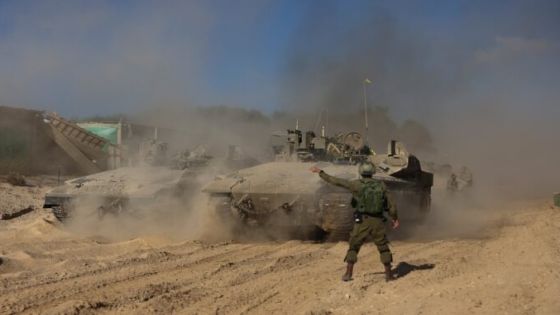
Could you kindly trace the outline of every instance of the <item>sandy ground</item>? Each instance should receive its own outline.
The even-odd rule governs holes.
[[[39,209],[43,207],[44,196],[47,191],[57,184],[57,179],[51,176],[37,177],[33,177],[25,180],[28,182],[29,186],[14,186],[6,182],[6,176],[0,176],[0,215],[5,214],[11,214],[20,210],[31,207],[35,209]]]
[[[206,243],[198,241],[173,241],[159,237],[140,237],[114,243],[101,237],[81,237],[66,230],[46,210],[38,210],[16,219],[0,222],[0,313],[64,314],[113,313],[140,314],[146,313],[219,314],[250,314],[277,313],[312,314],[560,314],[560,211],[544,200],[512,206],[507,219],[488,227],[484,237],[443,238],[419,241],[411,239],[392,242],[399,280],[385,284],[376,249],[371,244],[363,247],[353,282],[345,283],[340,281],[344,266],[342,260],[346,250],[346,243],[316,243],[305,241],[261,242],[232,242]],[[34,199],[43,191],[31,191]],[[428,264],[434,264],[434,269],[424,269]]]

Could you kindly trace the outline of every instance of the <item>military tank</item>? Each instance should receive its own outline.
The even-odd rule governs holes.
[[[374,178],[384,182],[397,203],[401,220],[420,221],[430,209],[430,196],[433,183],[433,175],[422,170],[418,159],[407,152],[403,144],[397,141],[390,141],[387,152],[379,155],[366,145],[361,134],[353,132],[326,137],[323,129],[319,137],[313,132],[303,132],[296,129],[277,136],[273,148],[276,157],[274,161],[236,171],[226,176],[217,178],[202,189],[210,196],[211,205],[215,212],[224,219],[234,223],[233,226],[245,226],[249,225],[288,229],[305,234],[309,231],[320,231],[329,240],[346,239],[353,223],[351,195],[347,190],[327,184],[308,170],[313,166],[317,166],[329,174],[348,179],[358,179],[358,164],[367,160],[375,164],[376,172]]]
[[[51,208],[57,219],[64,221],[72,217],[78,207],[87,207],[90,215],[96,215],[101,218],[108,214],[118,215],[124,212],[132,213],[143,207],[151,207],[151,209],[163,209],[162,202],[172,199],[181,199],[186,200],[193,194],[200,190],[200,184],[196,177],[207,167],[212,157],[208,155],[203,147],[197,147],[194,151],[185,150],[171,157],[167,157],[168,145],[164,142],[150,139],[141,144],[140,149],[139,160],[136,166],[123,167],[69,180],[48,192],[45,197],[44,208]]]

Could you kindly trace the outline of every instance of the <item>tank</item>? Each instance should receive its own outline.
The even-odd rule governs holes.
[[[139,158],[137,166],[125,167],[93,174],[69,180],[48,192],[45,197],[44,208],[51,208],[54,214],[60,221],[64,221],[73,216],[76,206],[88,204],[94,206],[89,208],[97,209],[95,215],[102,217],[109,213],[117,215],[124,211],[129,213],[141,207],[163,208],[160,203],[171,198],[187,200],[193,194],[201,190],[197,177],[209,164],[212,157],[207,154],[205,149],[201,146],[192,151],[186,150],[180,152],[169,158],[167,155],[168,147],[166,143],[151,139],[141,144]]]
[[[317,175],[308,170],[313,166],[317,166],[329,174],[348,179],[358,179],[358,164],[367,160],[372,162],[376,168],[375,179],[383,181],[396,201],[401,221],[420,221],[430,209],[430,196],[433,183],[433,175],[422,170],[418,159],[407,152],[403,144],[397,141],[390,141],[386,153],[378,154],[365,144],[361,135],[355,131],[326,138],[323,131],[319,137],[313,132],[303,132],[299,130],[288,130],[285,134],[277,135],[273,147],[276,156],[275,161],[240,170],[216,179],[202,189],[209,195],[212,208],[220,217],[233,223],[234,227],[258,226],[283,229],[304,234],[318,231],[329,240],[341,240],[347,237],[352,227],[354,210],[351,205],[352,194],[344,189],[326,183]]]

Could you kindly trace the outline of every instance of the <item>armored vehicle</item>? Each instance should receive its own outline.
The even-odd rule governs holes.
[[[80,206],[87,206],[90,210],[94,209],[97,213],[88,213],[102,217],[109,213],[118,214],[124,211],[129,213],[142,207],[163,208],[161,202],[173,199],[187,199],[201,189],[197,176],[209,163],[212,157],[208,155],[203,147],[199,147],[191,152],[186,150],[175,155],[171,158],[167,157],[168,147],[166,143],[151,139],[141,144],[138,164],[135,166],[119,168],[69,180],[62,185],[48,192],[45,197],[44,208],[52,208],[54,215],[61,221],[73,216],[74,210]]]
[[[209,194],[211,204],[215,211],[226,220],[232,220],[235,226],[252,225],[270,227],[279,227],[302,232],[318,230],[331,240],[342,239],[347,237],[353,223],[351,195],[348,191],[328,184],[308,170],[313,166],[318,166],[329,174],[348,179],[358,179],[358,164],[367,160],[373,162],[377,170],[374,178],[384,182],[397,203],[401,220],[419,220],[429,211],[431,189],[433,182],[433,174],[422,171],[419,159],[406,151],[403,144],[397,141],[390,141],[387,153],[378,154],[368,147],[359,133],[353,132],[325,138],[324,129],[319,137],[313,132],[303,132],[296,129],[277,136],[273,148],[276,155],[275,161],[239,170],[225,177],[217,178],[202,189]]]

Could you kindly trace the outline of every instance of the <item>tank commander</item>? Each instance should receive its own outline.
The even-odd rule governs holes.
[[[314,173],[318,173],[322,179],[331,184],[345,188],[351,191],[353,196],[352,201],[352,205],[356,210],[354,213],[354,226],[349,238],[349,248],[344,260],[347,264],[346,271],[342,278],[343,282],[352,280],[353,269],[354,265],[357,261],[357,256],[360,249],[368,237],[372,238],[379,252],[381,261],[385,269],[385,278],[387,282],[395,279],[391,269],[391,264],[393,260],[387,237],[384,222],[387,220],[382,212],[387,211],[392,220],[392,228],[395,229],[399,227],[399,223],[397,211],[395,204],[392,200],[387,192],[386,185],[382,182],[372,178],[375,171],[374,165],[368,162],[360,165],[359,172],[361,179],[349,180],[339,178],[329,175],[317,167],[312,167],[310,170]]]

